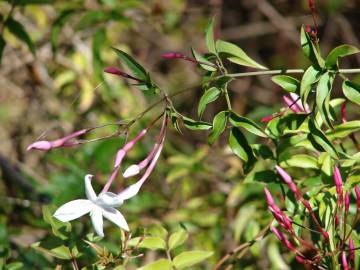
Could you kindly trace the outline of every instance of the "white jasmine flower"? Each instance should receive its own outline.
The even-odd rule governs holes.
[[[136,195],[140,187],[139,187],[138,183],[130,186],[118,194],[115,194],[111,192],[100,193],[99,196],[96,195],[91,184],[92,175],[89,174],[85,176],[85,190],[87,199],[79,199],[71,201],[63,205],[54,213],[54,217],[63,222],[67,222],[78,218],[88,213],[90,213],[91,220],[94,228],[97,234],[102,237],[104,236],[103,229],[103,216],[124,230],[129,231],[128,225],[122,214],[115,208],[123,204],[123,201],[128,199]],[[134,193],[134,187],[136,191]]]

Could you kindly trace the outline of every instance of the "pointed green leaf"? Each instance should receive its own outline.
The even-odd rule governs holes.
[[[297,79],[287,75],[276,75],[271,78],[273,82],[280,86],[281,87],[285,90],[289,92],[293,92],[294,93],[299,92],[300,83]]]
[[[225,54],[225,56],[228,60],[232,62],[240,65],[247,66],[260,69],[267,69],[267,68],[258,63],[254,60],[249,57],[241,48],[236,45],[229,42],[224,41],[220,40],[217,40],[216,45],[217,51],[222,54]]]
[[[142,267],[136,269],[139,270],[171,270],[172,268],[172,264],[169,260],[165,259],[159,259],[159,260],[152,262]]]
[[[328,72],[327,72],[321,76],[317,86],[316,93],[316,104],[317,108],[319,111],[323,120],[329,128],[330,127],[332,126],[332,122],[331,124],[332,118],[330,112],[330,106],[329,104],[332,87],[334,79],[334,75],[333,75]]]
[[[325,66],[325,62],[323,58],[322,58],[320,54],[319,47],[316,45],[314,43],[306,32],[303,25],[301,29],[301,44],[303,51],[305,55],[316,68],[319,69],[323,68]]]
[[[160,249],[165,250],[166,248],[166,244],[164,240],[162,238],[154,236],[148,237],[150,236],[145,236],[147,237],[140,237],[132,238],[132,239],[128,241],[128,245],[131,246],[137,246],[140,248],[144,248],[152,250],[155,250]]]
[[[210,71],[214,71],[218,70],[214,67],[214,64],[207,60],[207,59],[197,52],[192,48],[191,47],[192,54],[195,59],[199,62],[198,64],[205,70]]]
[[[6,20],[5,25],[10,32],[20,40],[26,44],[31,52],[35,55],[35,47],[30,37],[26,31],[22,24],[10,17]]]
[[[177,270],[181,270],[199,263],[203,261],[213,255],[213,252],[205,251],[186,251],[176,256],[173,260],[174,266],[175,266]]]
[[[326,59],[326,66],[330,69],[337,69],[338,67],[338,59],[339,57],[343,57],[354,54],[358,53],[359,51],[356,47],[351,45],[345,44],[343,44],[333,49],[329,54]]]
[[[358,104],[356,105],[360,105],[360,85],[350,81],[344,81],[342,85],[344,95],[347,98],[352,102]]]
[[[207,105],[212,102],[218,99],[218,98],[221,94],[221,90],[216,87],[211,87],[211,88],[206,90],[200,99],[198,106],[198,116],[201,117]]]
[[[330,141],[314,121],[313,119],[309,119],[309,128],[310,134],[309,132],[308,137],[310,141],[314,147],[315,148],[320,151],[329,153],[334,159],[338,159],[339,157],[337,151]]]
[[[307,103],[307,99],[310,93],[314,83],[317,82],[320,72],[317,70],[312,66],[310,66],[304,73],[301,81],[300,88],[300,94],[303,104]]]
[[[210,53],[216,54],[216,49],[214,37],[214,18],[212,18],[208,23],[208,24],[205,30],[205,36],[207,48],[208,49]]]
[[[71,224],[68,222],[62,222],[52,216],[55,211],[55,206],[51,205],[47,205],[42,207],[43,218],[47,223],[51,225],[52,231],[54,235],[64,240],[68,238],[68,233],[72,232],[71,231]]]
[[[356,120],[354,121],[350,121],[334,126],[334,129],[329,130],[326,134],[326,136],[330,139],[328,140],[333,140],[339,138],[344,138],[350,135],[351,133],[356,132],[359,130],[360,130],[360,120]]]
[[[209,133],[208,142],[209,144],[213,144],[220,135],[222,134],[226,127],[228,112],[226,111],[221,111],[214,117],[213,122],[212,130],[210,134]]]
[[[63,245],[59,246],[49,249],[43,246],[41,242],[37,242],[33,244],[32,243],[31,247],[43,253],[53,257],[66,260],[70,260],[72,257],[71,253],[68,247],[67,247]]]
[[[233,153],[243,160],[245,162],[251,162],[255,160],[255,157],[251,148],[246,138],[240,130],[239,128],[235,127],[233,129],[232,127],[229,137],[229,145]]]
[[[314,157],[308,155],[302,154],[297,154],[299,155],[294,155],[290,157],[290,158],[280,162],[280,166],[284,168],[290,167],[309,168],[314,169],[318,169],[319,165],[318,164],[318,159]]]
[[[176,232],[170,235],[168,243],[169,247],[170,251],[171,250],[181,245],[187,240],[188,236],[187,230],[181,229]]]
[[[212,126],[210,123],[209,123],[202,121],[196,121],[190,118],[183,116],[183,120],[185,127],[191,130],[207,130],[213,127]]]
[[[121,61],[133,72],[134,76],[141,80],[145,81],[143,82],[147,82],[149,81],[149,77],[145,69],[136,61],[129,55],[121,50],[114,48],[113,49],[117,54]]]
[[[231,112],[230,119],[229,119],[231,124],[235,127],[241,127],[254,134],[258,136],[266,138],[268,137],[261,127],[256,124],[255,122],[250,119],[239,115],[234,112]]]

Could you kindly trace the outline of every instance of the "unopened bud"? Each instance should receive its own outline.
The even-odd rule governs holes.
[[[36,142],[35,142],[31,144],[27,147],[27,151],[28,151],[33,149],[43,151],[47,151],[51,149],[52,147],[51,143],[48,141],[38,141]]]
[[[349,269],[348,266],[346,255],[345,251],[343,251],[342,254],[342,265],[344,270],[348,270]]]

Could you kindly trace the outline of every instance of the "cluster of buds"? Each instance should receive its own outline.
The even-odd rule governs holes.
[[[333,215],[333,225],[338,234],[339,241],[336,245],[337,250],[334,252],[326,252],[326,250],[320,250],[313,244],[301,238],[294,232],[293,225],[295,224],[292,219],[285,214],[275,203],[270,191],[266,188],[264,189],[265,195],[269,209],[278,223],[285,232],[293,238],[291,242],[277,229],[273,227],[271,229],[275,235],[291,252],[295,253],[295,257],[297,261],[303,264],[315,266],[318,269],[326,269],[321,266],[321,258],[328,256],[334,256],[337,254],[341,254],[340,262],[344,269],[354,269],[355,261],[355,250],[354,243],[351,237],[352,231],[348,232],[346,230],[350,206],[350,194],[347,190],[344,195],[343,184],[339,168],[334,167],[334,180],[336,188],[336,207]],[[289,174],[280,166],[276,166],[276,170],[288,187],[291,192],[295,195],[296,199],[302,203],[307,210],[310,216],[317,228],[317,232],[322,235],[324,241],[324,245],[318,247],[324,247],[329,246],[329,234],[323,227],[318,220],[310,203],[303,196]],[[357,202],[357,209],[356,216],[353,220],[352,229],[356,225],[360,212],[360,190],[356,185],[354,189],[356,194]],[[309,257],[300,251],[302,246],[312,250],[316,256]],[[293,243],[300,245],[297,249]]]
[[[122,205],[124,201],[133,197],[137,194],[144,183],[149,177],[156,165],[164,145],[167,123],[167,115],[165,111],[161,116],[152,121],[147,127],[139,132],[134,138],[129,141],[117,152],[113,169],[109,178],[99,195],[96,194],[91,184],[93,176],[89,174],[85,176],[85,191],[87,199],[79,199],[71,201],[61,206],[54,214],[56,218],[64,222],[70,221],[89,213],[92,221],[93,226],[97,234],[102,237],[104,236],[103,229],[103,216],[124,230],[128,231],[129,227],[124,217],[115,207]],[[160,132],[152,148],[145,159],[136,164],[131,165],[122,173],[123,178],[127,178],[138,175],[142,170],[146,170],[141,177],[133,184],[117,193],[108,192],[113,182],[117,177],[121,168],[122,162],[128,152],[147,134],[150,129],[160,118],[163,118]],[[83,129],[75,132],[65,137],[51,141],[37,141],[28,146],[27,150],[37,150],[48,151],[55,148],[68,147],[77,145],[86,141],[76,141],[74,139],[89,132],[93,129]]]
[[[287,106],[287,108],[270,116],[266,116],[261,119],[261,122],[268,122],[275,118],[283,116],[286,112],[289,109],[295,113],[310,113],[310,110],[308,104],[303,105],[300,98],[297,94],[291,92],[289,96],[284,95],[283,98],[284,101]]]

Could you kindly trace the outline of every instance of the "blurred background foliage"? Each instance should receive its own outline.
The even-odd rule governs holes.
[[[98,184],[96,190],[100,189],[110,172],[115,153],[124,141],[123,137],[88,144],[75,148],[55,150],[49,153],[26,152],[26,146],[39,138],[54,139],[79,129],[110,123],[133,117],[148,107],[155,99],[139,91],[127,82],[103,73],[103,67],[119,64],[111,46],[121,49],[132,55],[149,70],[159,85],[171,93],[200,82],[198,70],[190,63],[179,60],[162,60],[161,53],[175,51],[191,55],[190,46],[201,52],[205,50],[204,29],[210,17],[216,17],[216,35],[237,44],[259,62],[271,68],[302,68],[308,65],[299,47],[299,29],[302,24],[312,25],[306,1],[276,0],[197,0],[193,1],[177,0],[97,0],[56,1],[36,0],[9,0],[0,2],[0,50],[2,54],[0,73],[0,180],[0,248],[0,265],[5,269],[54,269],[57,264],[60,269],[72,269],[71,264],[39,252],[29,245],[44,240],[52,241],[51,227],[43,218],[42,207],[49,204],[58,206],[70,200],[84,196],[83,178],[86,173],[94,174]],[[189,231],[189,238],[186,243],[189,248],[214,251],[214,255],[202,266],[193,269],[209,269],[223,256],[241,244],[254,239],[271,221],[263,197],[263,183],[274,181],[275,177],[271,170],[268,175],[243,174],[241,161],[233,155],[226,145],[226,138],[208,147],[205,132],[193,132],[183,129],[183,135],[172,129],[168,132],[165,148],[159,164],[139,195],[121,208],[129,223],[134,235],[141,235],[143,229],[160,224],[172,232],[183,226]],[[360,3],[355,0],[317,1],[322,46],[325,51],[338,44],[347,43],[360,47]],[[278,110],[281,105],[281,89],[270,81],[270,76],[241,78],[230,85],[234,110],[255,120]],[[238,254],[241,259],[232,258],[233,269],[293,269],[300,266],[286,266],[293,259],[274,238],[269,236]],[[77,237],[84,255],[76,259],[81,267],[97,260],[93,248],[80,239],[92,240],[90,222],[86,217],[83,222],[72,222],[72,237]],[[196,118],[196,105],[202,93],[200,86],[175,98],[175,105],[181,113]],[[145,156],[154,141],[158,131],[156,126],[143,142],[130,153],[125,165],[129,165]],[[112,225],[106,227],[106,237],[98,243],[117,255],[121,241],[121,232]],[[141,251],[145,256],[131,260],[127,269],[132,269],[165,256],[161,251]],[[134,133],[153,119],[162,110],[161,105],[136,124],[130,132]],[[208,120],[225,105],[220,100],[205,110],[204,119]],[[360,55],[342,61],[342,67],[360,66]],[[111,134],[116,130],[108,125],[90,136],[94,138]],[[270,170],[274,165],[264,161],[256,165]],[[234,65],[234,73],[248,70]],[[350,106],[349,118],[357,112]],[[118,180],[117,189],[127,184]]]

